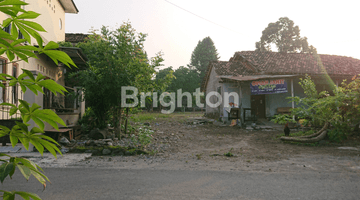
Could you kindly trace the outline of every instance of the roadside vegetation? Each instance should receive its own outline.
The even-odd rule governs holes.
[[[352,81],[348,82],[344,81],[339,87],[335,87],[333,82],[328,83],[334,85],[333,96],[327,91],[318,92],[313,81],[310,76],[306,75],[305,79],[301,79],[300,84],[304,90],[305,97],[301,98],[299,97],[289,98],[296,103],[297,108],[293,109],[291,115],[295,115],[298,121],[294,121],[290,115],[277,115],[272,121],[279,124],[292,123],[298,123],[298,126],[309,127],[312,129],[308,131],[295,133],[290,135],[290,137],[281,137],[282,141],[287,141],[309,143],[318,142],[326,137],[332,142],[340,142],[344,140],[355,131],[359,131],[360,110],[359,106],[360,102],[360,80],[358,76],[354,76]],[[316,131],[318,127],[323,127],[320,131]]]
[[[35,12],[22,10],[22,6],[29,4],[23,1],[17,0],[5,0],[0,2],[0,12],[9,17],[2,22],[0,32],[0,55],[6,55],[10,62],[20,62],[14,58],[18,57],[25,62],[29,62],[29,58],[37,58],[37,55],[44,54],[51,58],[57,65],[60,61],[67,66],[76,66],[69,56],[65,53],[56,49],[60,46],[52,40],[45,45],[39,32],[46,32],[41,25],[31,21],[41,15]],[[0,137],[9,136],[12,147],[21,142],[27,151],[32,144],[42,156],[46,148],[56,159],[58,153],[62,155],[58,147],[58,143],[50,137],[43,135],[45,124],[46,122],[59,131],[58,124],[66,126],[62,119],[53,111],[49,109],[43,109],[36,103],[31,104],[19,98],[19,102],[13,103],[4,102],[0,104],[4,112],[8,112],[10,116],[20,112],[21,118],[21,122],[17,121],[15,126],[10,129],[4,126],[0,126]],[[58,93],[62,95],[67,92],[65,88],[54,81],[40,74],[35,77],[30,71],[23,69],[23,73],[18,78],[1,72],[0,77],[1,81],[0,86],[4,88],[8,81],[9,86],[21,88],[21,92],[25,93],[28,89],[36,95],[43,93],[43,87],[49,90],[55,95]],[[12,177],[15,172],[20,172],[27,181],[32,175],[42,184],[44,189],[50,181],[39,166],[30,160],[18,157],[13,157],[0,152],[0,182],[3,183],[7,177]],[[19,196],[25,199],[32,199],[37,200],[41,198],[36,194],[22,191],[10,191],[0,190],[2,199],[15,199]],[[3,32],[3,28],[11,26],[11,33]],[[37,41],[37,46],[27,45],[21,45],[26,42],[30,44],[34,43],[33,39]],[[37,125],[32,128],[29,123],[30,119]],[[19,30],[25,39],[18,39]]]

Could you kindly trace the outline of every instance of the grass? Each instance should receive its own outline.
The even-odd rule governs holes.
[[[224,156],[231,157],[235,156],[230,152],[227,153],[224,153]]]
[[[140,123],[146,122],[150,122],[154,121],[158,119],[175,119],[180,121],[185,119],[183,118],[195,117],[199,117],[203,116],[203,113],[195,112],[177,112],[169,114],[164,114],[157,112],[141,112],[143,113],[134,114],[134,115],[130,117],[131,121],[136,122],[142,122]]]
[[[168,114],[156,113],[141,113],[131,116],[131,120],[135,122],[146,122],[153,121],[160,118],[168,118],[172,117]]]

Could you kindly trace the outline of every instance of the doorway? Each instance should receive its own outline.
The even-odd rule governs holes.
[[[266,118],[265,103],[265,95],[251,95],[251,109],[254,111],[257,118]]]

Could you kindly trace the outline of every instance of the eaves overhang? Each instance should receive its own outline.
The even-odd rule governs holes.
[[[59,0],[59,2],[63,8],[66,14],[67,13],[72,13],[77,14],[79,11],[76,6],[73,0]]]

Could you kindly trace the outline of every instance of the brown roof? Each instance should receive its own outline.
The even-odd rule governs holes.
[[[247,51],[240,52],[236,52],[232,58],[228,61],[215,61],[210,63],[205,77],[202,82],[202,89],[204,92],[212,67],[219,76],[238,76],[243,75],[247,76],[256,75],[269,75],[294,74],[298,75],[300,74],[321,75],[326,73],[330,75],[345,76],[353,76],[360,73],[360,60],[351,57],[331,55],[326,55],[318,54],[323,67],[318,63],[316,58],[314,55],[306,53],[287,53],[269,52]]]
[[[314,55],[309,54],[305,53],[288,53],[268,52],[246,51],[241,52],[236,52],[230,61],[237,61],[246,60],[253,64],[257,68],[261,71],[266,74],[307,74],[318,75],[326,73],[332,75],[353,75],[360,74],[360,60],[354,58],[342,56],[330,55],[325,55],[319,54],[320,59],[323,65],[323,69],[318,63]]]
[[[66,33],[65,36],[65,41],[68,42],[73,43],[84,42],[84,41],[88,36],[90,34],[76,33]]]

